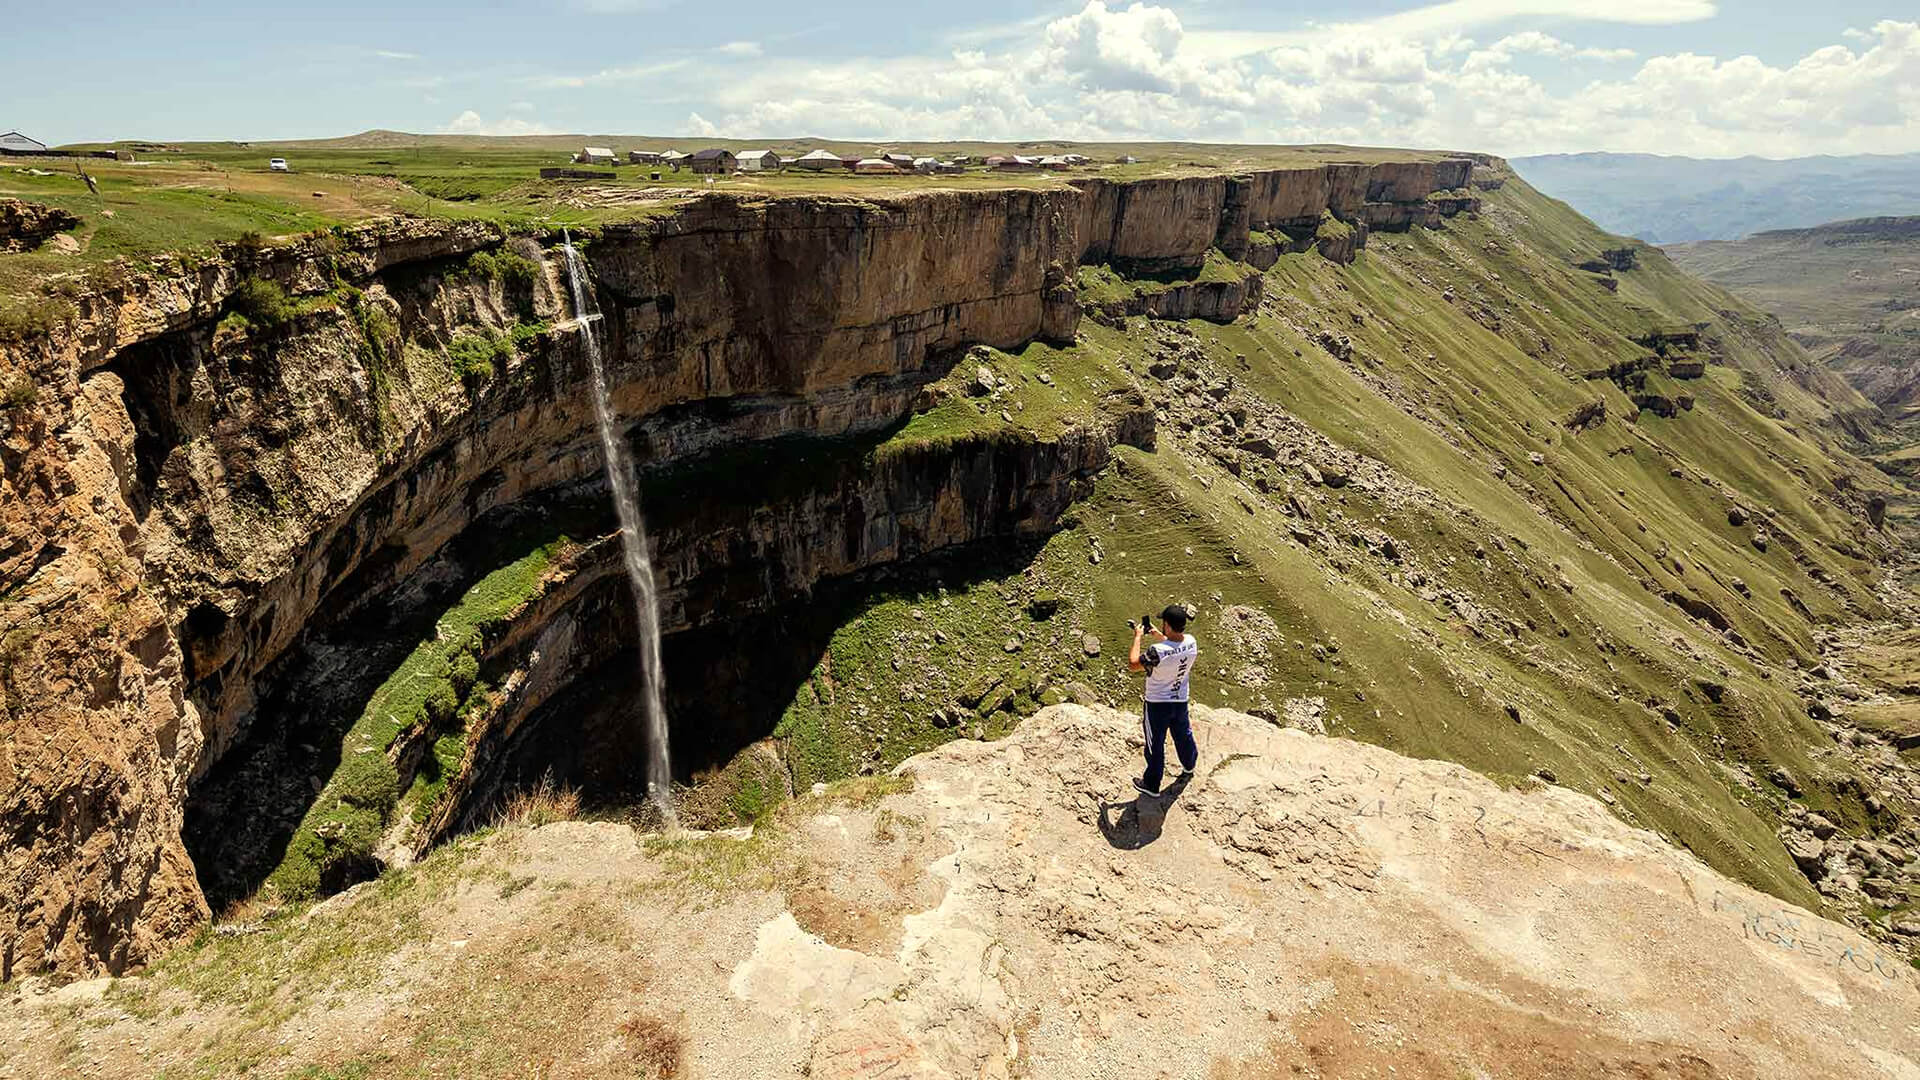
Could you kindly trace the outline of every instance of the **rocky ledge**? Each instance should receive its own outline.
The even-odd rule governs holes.
[[[1826,1078],[1893,1075],[1920,1056],[1915,971],[1848,928],[1732,882],[1586,795],[1532,780],[1510,787],[1453,765],[1279,727],[1240,713],[1196,707],[1200,768],[1156,799],[1137,797],[1125,780],[1139,760],[1137,715],[1064,704],[1041,711],[997,743],[961,739],[902,763],[895,774],[807,793],[753,830],[653,842],[617,822],[514,823],[436,863],[328,901],[306,917],[302,940],[344,944],[294,953],[278,932],[241,934],[185,956],[165,974],[53,990],[27,979],[0,1018],[0,1044],[28,1074],[52,1074],[82,1037],[94,1076],[136,1077],[195,1060],[208,1044],[253,1046],[288,1073],[426,1044],[444,1065],[551,1056],[583,1062],[669,1062],[683,1074],[849,1080],[872,1077],[1128,1076],[1180,1046],[1182,1075],[1746,1077],[1778,1072]],[[266,1018],[225,1003],[217,974],[285,967],[286,1012]],[[408,934],[397,963],[385,927]],[[486,1030],[477,1046],[449,1031]]]

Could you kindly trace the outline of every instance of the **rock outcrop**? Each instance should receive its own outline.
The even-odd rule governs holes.
[[[76,228],[81,219],[66,210],[12,198],[0,198],[0,253],[28,251],[36,249],[52,236]]]
[[[1244,264],[1234,268],[1225,279],[1138,283],[1132,294],[1121,299],[1083,300],[1082,305],[1086,313],[1111,324],[1132,316],[1144,316],[1165,320],[1203,319],[1208,321],[1226,323],[1257,309],[1263,292],[1262,277],[1255,264]]]
[[[1153,416],[1142,401],[1117,411],[1106,428],[1070,430],[1057,440],[975,437],[953,444],[906,448],[875,462],[846,458],[823,467],[816,483],[786,498],[713,500],[654,522],[663,632],[671,634],[766,612],[807,593],[818,583],[984,539],[1007,540],[1049,532],[1074,500],[1084,495],[1118,443],[1152,446]],[[521,735],[520,728],[570,682],[631,647],[634,633],[616,546],[604,542],[584,558],[502,644],[489,666],[510,671],[507,693],[469,726],[467,759],[431,820],[407,836],[415,855],[453,831],[483,823],[497,808],[504,751]],[[714,729],[734,723],[730,718],[710,718]]]

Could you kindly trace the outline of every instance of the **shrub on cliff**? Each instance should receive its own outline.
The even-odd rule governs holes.
[[[254,326],[269,328],[283,324],[294,317],[296,310],[283,287],[269,279],[250,277],[240,282],[229,299],[230,308],[244,317]]]
[[[450,665],[449,676],[453,689],[457,695],[464,697],[477,684],[480,670],[477,655],[472,651],[463,651],[454,658]],[[476,641],[475,648],[479,647]]]
[[[31,379],[25,376],[21,376],[8,383],[0,393],[0,409],[9,410],[33,406],[39,399],[39,391]]]
[[[497,365],[504,365],[513,355],[513,342],[507,337],[491,337],[470,333],[457,336],[447,349],[457,378],[470,391],[476,391],[494,377]]]
[[[530,314],[540,272],[538,264],[531,259],[511,251],[478,252],[469,259],[468,272],[489,281],[500,283],[504,294],[522,314]]]
[[[12,300],[0,305],[0,341],[23,341],[35,335],[47,332],[71,318],[74,313],[74,306],[62,297],[36,297],[30,299]]]
[[[435,687],[428,696],[424,704],[425,713],[429,722],[436,727],[444,726],[452,720],[460,706],[460,699],[451,685],[443,683]]]
[[[248,229],[239,234],[233,242],[235,261],[243,265],[250,263],[259,258],[268,247],[268,241],[258,230]]]
[[[469,260],[470,271],[489,280],[498,281],[512,289],[531,290],[535,285],[539,276],[539,268],[533,261],[516,253],[504,250],[495,252],[482,251],[475,254]]]

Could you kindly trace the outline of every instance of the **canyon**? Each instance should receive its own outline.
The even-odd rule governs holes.
[[[0,670],[9,717],[4,977],[40,970],[119,973],[152,960],[224,906],[268,885],[292,899],[310,899],[407,860],[490,813],[527,731],[564,739],[566,692],[633,639],[596,446],[581,335],[558,278],[556,237],[473,222],[401,218],[202,254],[171,254],[69,295],[72,317],[0,352],[11,396],[5,418]],[[1154,448],[1157,410],[1132,380],[1087,378],[1056,411],[1027,423],[939,426],[953,411],[994,419],[968,389],[934,393],[977,353],[1074,346],[1082,320],[1076,268],[1097,264],[1124,275],[1197,276],[1210,256],[1354,260],[1370,230],[1427,227],[1479,205],[1465,190],[1474,161],[1457,158],[1007,190],[931,191],[884,199],[703,197],[654,217],[590,229],[582,253],[603,321],[611,399],[643,478],[669,636],[716,629],[805,600],[826,585],[980,543],[1049,537],[1123,450]],[[683,775],[721,764],[768,731],[736,718],[690,739]],[[1250,289],[1232,304],[1179,312],[1230,321],[1262,299]]]

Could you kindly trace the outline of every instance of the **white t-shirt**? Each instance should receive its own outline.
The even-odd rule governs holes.
[[[1189,694],[1189,676],[1197,658],[1197,641],[1189,632],[1179,641],[1163,640],[1152,643],[1147,648],[1159,657],[1158,663],[1148,667],[1144,699],[1149,702],[1186,702]]]

